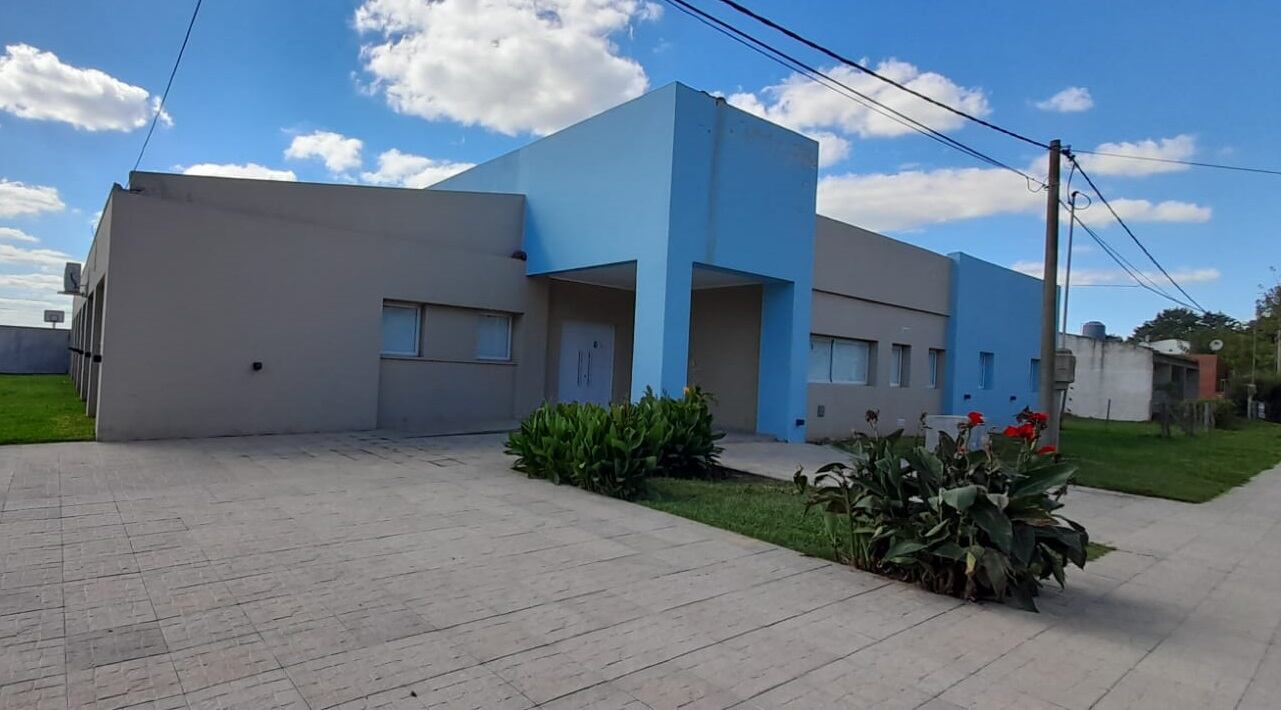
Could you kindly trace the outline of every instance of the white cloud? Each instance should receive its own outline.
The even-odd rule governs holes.
[[[1169,200],[1156,203],[1141,199],[1115,198],[1110,203],[1123,220],[1130,222],[1152,222],[1199,223],[1208,221],[1212,216],[1212,208],[1188,202]],[[1081,221],[1091,226],[1106,225],[1111,223],[1115,220],[1106,208],[1096,203],[1096,207],[1083,211],[1078,210],[1077,214]]]
[[[934,224],[1006,214],[1042,214],[1045,207],[1044,191],[1031,192],[1025,179],[1006,170],[995,168],[946,168],[931,170],[910,170],[896,173],[831,175],[821,178],[818,185],[817,205],[819,213],[873,230],[911,230]],[[1213,216],[1211,208],[1188,202],[1176,201],[1153,202],[1141,199],[1113,198],[1111,204],[1126,222],[1206,222]],[[1077,212],[1082,221],[1093,226],[1110,224],[1114,220],[1102,204]]]
[[[1034,104],[1040,110],[1063,113],[1084,112],[1095,106],[1088,88],[1074,86],[1063,89],[1049,98]]]
[[[332,173],[342,173],[360,166],[362,161],[361,156],[363,145],[361,140],[344,136],[335,132],[323,131],[316,131],[310,134],[295,136],[284,154],[286,158],[300,159],[319,158]]]
[[[75,67],[64,63],[54,54],[25,44],[6,45],[4,56],[0,56],[0,109],[26,119],[62,121],[80,129],[91,131],[107,130],[130,131],[145,125],[150,121],[158,105],[158,98],[151,98],[145,89],[125,83],[99,70]],[[167,116],[161,116],[166,123],[172,123]]]
[[[641,64],[620,54],[610,37],[637,22],[654,20],[661,14],[655,3],[628,0],[368,0],[355,12],[355,25],[359,32],[377,34],[381,40],[361,47],[364,68],[394,110],[432,120],[451,120],[467,125],[479,125],[509,135],[527,132],[546,134],[644,93],[649,81]]]
[[[830,131],[805,129],[794,126],[787,126],[809,137],[819,143],[819,167],[824,168],[836,164],[848,157],[851,147],[850,140]],[[777,118],[771,118],[766,107],[754,93],[737,93],[726,97],[728,103],[742,110],[762,118],[778,123]]]
[[[361,176],[362,180],[369,183],[381,185],[393,185],[414,188],[426,187],[469,168],[474,167],[472,163],[445,161],[402,152],[395,148],[378,155],[378,170],[371,172],[363,172]]]
[[[297,177],[293,171],[272,169],[252,162],[244,164],[227,164],[205,163],[196,164],[183,168],[179,167],[183,174],[192,175],[253,179],[285,181],[296,181]]]
[[[0,321],[6,324],[32,326],[49,327],[43,320],[43,310],[62,310],[69,315],[71,308],[71,297],[47,298],[35,298],[9,297],[0,295]],[[65,323],[62,328],[66,329]]]
[[[67,254],[52,249],[34,248],[30,249],[7,244],[0,243],[0,264],[20,264],[61,269],[70,258]]]
[[[34,243],[38,243],[39,239],[15,228],[7,227],[0,227],[0,240],[4,240],[17,242]]]
[[[913,129],[870,109],[799,74],[792,74],[777,85],[767,87],[758,93],[738,93],[727,98],[731,104],[785,126],[804,132],[819,130],[837,131],[862,137],[893,137],[912,133]],[[849,67],[839,66],[823,70],[829,75],[850,87],[903,114],[941,131],[961,128],[965,119]],[[943,75],[922,71],[912,64],[894,59],[877,63],[876,71],[927,96],[977,116],[987,116],[991,111],[982,89],[962,87]]]
[[[1149,139],[1132,142],[1110,142],[1101,144],[1094,149],[1099,152],[1139,157],[1171,160],[1186,160],[1192,157],[1196,150],[1195,136],[1182,134],[1171,138]],[[1086,170],[1093,174],[1125,176],[1138,176],[1187,170],[1190,166],[1083,153],[1076,156]]]
[[[21,274],[0,274],[0,288],[32,294],[44,294],[55,293],[63,287],[62,275],[46,273],[23,273]]]
[[[890,174],[845,174],[821,178],[818,186],[817,207],[822,214],[872,230],[908,230],[945,222],[1015,213],[1033,214],[1044,207],[1044,193],[1031,193],[1023,178],[1001,169],[964,168],[960,169],[914,170]]]
[[[65,208],[56,188],[51,187],[25,184],[0,178],[0,218],[61,211]]]
[[[1117,285],[1126,285],[1135,284],[1134,280],[1123,269],[1079,268],[1074,266],[1071,273],[1072,286]],[[1171,277],[1182,285],[1213,282],[1221,279],[1221,273],[1218,269],[1210,267],[1176,269],[1170,272]],[[1043,277],[1043,263],[1038,261],[1019,261],[1011,265],[1011,269],[1038,278]],[[1159,285],[1168,284],[1166,277],[1158,271],[1139,271],[1142,277]],[[1058,276],[1061,284],[1065,274],[1061,267]]]

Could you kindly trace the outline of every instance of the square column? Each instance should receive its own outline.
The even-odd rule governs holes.
[[[660,258],[643,258],[637,261],[631,387],[631,400],[638,400],[649,385],[656,393],[679,397],[687,383],[688,351],[693,263],[679,260],[669,262]]]
[[[792,282],[766,284],[763,288],[759,362],[757,431],[787,442],[803,442],[805,438],[805,420],[807,408],[807,381],[811,296],[810,284],[803,284],[800,288]]]

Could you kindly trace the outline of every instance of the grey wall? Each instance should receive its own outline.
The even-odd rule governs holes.
[[[520,196],[325,185],[134,173],[131,186],[140,192],[113,192],[111,203],[109,287],[106,291],[98,420],[99,439],[115,439],[365,429],[384,423],[429,430],[447,419],[452,427],[521,413],[536,405],[543,388],[545,349],[537,344],[547,305],[543,287],[524,276],[524,262],[510,256],[520,248],[523,202]],[[522,325],[514,335],[512,364],[463,363],[427,356],[388,364],[379,354],[381,309],[384,299],[512,313]],[[253,361],[264,363],[261,372],[250,369]]]
[[[70,331],[65,326],[59,329],[21,326],[0,325],[0,373],[11,374],[66,374],[69,368],[69,353],[68,349]]]
[[[762,295],[760,286],[740,286],[695,290],[691,297],[691,323],[688,376],[690,384],[697,384],[713,395],[712,413],[719,428],[735,431],[752,432],[756,429]]]
[[[874,341],[873,368],[869,384],[808,383],[807,437],[812,440],[846,438],[853,430],[866,431],[865,412],[872,408],[880,411],[882,431],[901,425],[914,433],[921,413],[939,413],[944,383],[940,377],[936,388],[929,387],[928,349],[945,349],[950,292],[951,262],[947,257],[821,216],[817,224],[813,306],[811,330],[817,335]],[[907,387],[890,387],[891,347],[895,344],[909,345],[911,361]]]

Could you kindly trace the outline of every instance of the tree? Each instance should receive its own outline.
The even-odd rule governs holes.
[[[1192,352],[1209,352],[1208,343],[1215,338],[1223,339],[1226,334],[1241,332],[1243,326],[1239,321],[1223,313],[1211,313],[1199,314],[1185,308],[1170,308],[1159,312],[1156,316],[1137,327],[1129,339],[1132,343],[1173,339],[1188,341],[1192,344]]]

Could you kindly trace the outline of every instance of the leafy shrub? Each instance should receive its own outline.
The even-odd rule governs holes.
[[[715,443],[724,435],[713,430],[708,395],[695,387],[686,389],[681,399],[657,396],[648,390],[640,402],[605,406],[577,403],[545,404],[532,412],[508,438],[506,452],[517,457],[512,467],[534,478],[543,478],[557,484],[569,483],[590,491],[632,500],[645,491],[645,479],[652,474],[709,477],[716,469],[716,458],[721,450]]]
[[[696,386],[686,387],[681,398],[659,397],[649,387],[637,405],[647,418],[648,434],[652,453],[657,457],[658,467],[664,475],[673,477],[710,478],[716,473],[717,458],[722,449],[716,444],[725,434],[715,431],[710,410],[710,396]]]
[[[917,583],[932,591],[970,599],[1014,599],[1024,608],[1035,611],[1034,599],[1043,580],[1053,577],[1062,587],[1067,563],[1084,567],[1089,534],[1080,525],[1054,514],[1077,467],[1059,460],[1052,447],[1037,447],[1046,416],[1026,410],[1019,415],[1020,426],[1006,427],[1005,436],[1018,442],[1013,461],[1001,458],[992,445],[970,452],[970,436],[984,421],[975,411],[954,439],[943,431],[934,452],[918,446],[902,454],[895,452],[903,431],[883,436],[877,434],[875,412],[868,412],[873,434],[856,436],[850,463],[831,463],[818,470],[812,480],[799,470],[794,480],[806,499],[806,509],[821,508],[837,559],[860,568]]]
[[[1255,401],[1265,403],[1267,419],[1271,421],[1281,421],[1281,377],[1271,373],[1259,372],[1255,378],[1256,388]],[[1251,379],[1248,375],[1233,379],[1228,385],[1228,397],[1235,403],[1237,412],[1241,414],[1245,414],[1248,397],[1248,385]]]

